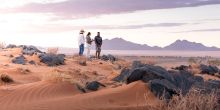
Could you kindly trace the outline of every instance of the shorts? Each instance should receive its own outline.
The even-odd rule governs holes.
[[[101,46],[96,46],[96,50],[97,52],[101,52]]]

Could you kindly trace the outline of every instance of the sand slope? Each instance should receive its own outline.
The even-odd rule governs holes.
[[[38,65],[31,65],[29,64],[25,65],[11,64],[12,57],[9,56],[13,55],[15,57],[22,53],[20,49],[7,49],[9,50],[0,51],[0,74],[5,73],[9,75],[15,82],[8,84],[1,82],[0,85],[0,110],[114,110],[139,110],[143,108],[147,109],[148,105],[152,105],[156,106],[160,102],[150,91],[145,83],[140,82],[136,82],[129,85],[122,85],[119,83],[112,82],[111,78],[119,74],[120,70],[115,69],[115,65],[111,63],[98,60],[91,62],[87,62],[87,66],[80,66],[78,63],[78,58],[66,58],[66,65],[55,67],[49,67],[44,64],[40,63],[40,62],[37,56],[25,56],[28,61],[34,60]],[[78,90],[75,81],[83,85],[87,82],[97,80],[101,82],[107,86],[106,88],[102,88],[98,91],[94,92],[90,91],[87,93],[83,93]],[[57,81],[57,76],[53,77],[54,73],[62,73],[62,78]]]

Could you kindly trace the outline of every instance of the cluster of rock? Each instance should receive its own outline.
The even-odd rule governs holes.
[[[194,88],[202,90],[205,92],[209,92],[213,90],[218,89],[220,88],[220,81],[214,80],[205,81],[202,77],[198,76],[195,76],[191,73],[190,72],[183,69],[179,70],[172,70],[168,71],[165,69],[159,66],[155,66],[146,64],[143,64],[139,61],[134,61],[131,68],[127,68],[123,69],[120,75],[113,79],[115,81],[120,82],[124,82],[128,84],[136,81],[141,80],[149,85],[149,86],[151,90],[155,95],[159,97],[164,96],[164,98],[168,99],[172,98],[173,95],[177,95],[182,94],[184,95],[188,93],[191,88]]]
[[[220,77],[220,70],[217,66],[209,65],[200,64],[199,67],[200,71],[201,70],[200,74],[206,74],[215,76]],[[173,69],[177,70],[181,70],[190,71],[188,70],[192,69],[192,67],[190,64],[189,66],[181,65],[181,66],[173,68]]]
[[[34,46],[30,46],[22,45],[18,46],[10,44],[5,48],[22,48],[22,55],[19,56],[14,58],[13,60],[12,58],[12,63],[19,64],[23,64],[24,66],[27,62],[26,57],[25,59],[24,55],[29,55],[31,56],[35,54],[39,56],[40,60],[40,62],[47,64],[49,66],[54,66],[63,65],[65,60],[65,55],[63,54],[53,54],[45,53],[41,51],[36,47]],[[37,63],[34,61],[29,61],[29,64],[31,64],[35,65]]]
[[[39,55],[40,61],[41,62],[47,64],[49,66],[55,66],[64,65],[65,63],[65,55],[63,54],[53,54],[43,53]]]

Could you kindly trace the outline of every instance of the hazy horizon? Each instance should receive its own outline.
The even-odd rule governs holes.
[[[96,36],[96,31],[100,31],[103,39],[111,39],[117,37],[119,37],[132,42],[142,44],[147,44],[151,46],[157,46],[164,47],[178,40],[186,40],[203,44],[207,46],[213,46],[220,47],[219,39],[220,31],[220,15],[218,11],[220,8],[220,0],[176,0],[172,1],[158,0],[141,0],[137,1],[129,0],[120,0],[116,1],[108,0],[36,0],[15,0],[11,1],[5,0],[0,0],[0,27],[1,31],[0,42],[5,42],[8,44],[21,44],[34,45],[46,47],[69,47],[78,48],[77,39],[79,31],[82,27],[87,32],[92,32],[92,37]]]

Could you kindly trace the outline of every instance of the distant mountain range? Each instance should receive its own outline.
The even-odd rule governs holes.
[[[143,44],[132,43],[134,42],[127,41],[121,38],[113,38],[115,39],[107,40],[109,39],[103,40],[103,50],[174,50],[185,51],[189,50],[196,51],[220,51],[220,48],[214,47],[208,47],[200,43],[192,42],[185,40],[178,40],[171,44],[163,48],[161,47],[156,46],[152,47],[147,45],[148,44],[141,45]]]

